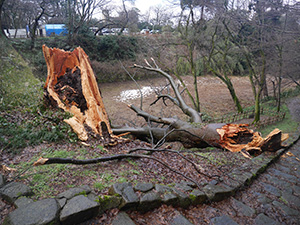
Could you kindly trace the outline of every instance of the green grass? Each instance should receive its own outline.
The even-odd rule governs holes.
[[[4,38],[0,38],[0,111],[0,151],[8,151],[18,153],[20,149],[33,145],[39,144],[43,142],[57,142],[64,139],[72,141],[77,141],[77,137],[71,130],[70,126],[61,121],[69,116],[69,114],[58,111],[45,110],[42,102],[43,96],[42,84],[40,80],[35,77],[30,66],[11,45],[11,42]]]
[[[119,172],[114,171],[110,169],[106,169],[105,166],[99,165],[95,166],[87,165],[82,166],[66,164],[55,164],[39,166],[31,166],[39,157],[48,158],[52,157],[67,158],[88,158],[99,157],[98,153],[94,153],[89,149],[84,147],[63,149],[58,149],[55,147],[51,147],[41,148],[39,153],[33,157],[28,161],[9,165],[8,166],[17,170],[17,173],[15,179],[23,181],[33,189],[35,199],[51,197],[56,196],[58,193],[70,188],[77,186],[76,183],[77,180],[87,180],[89,186],[94,188],[96,190],[102,192],[108,189],[113,184],[117,182],[131,182],[134,184],[138,182],[132,179],[133,176],[141,176],[142,172],[133,165],[129,164],[126,170]],[[124,165],[119,167],[124,169]]]
[[[47,110],[41,113],[37,113],[36,110],[24,110],[22,111],[7,111],[4,113],[0,114],[0,149],[3,150],[15,153],[17,153],[22,149],[28,146],[33,146],[45,142],[49,143],[54,142],[58,142],[62,140],[69,140],[70,142],[74,142],[78,140],[77,136],[72,130],[70,126],[63,121],[63,119],[68,118],[70,115],[59,110],[55,111]]]
[[[280,129],[283,133],[293,133],[298,131],[299,123],[293,120],[291,115],[286,105],[283,105],[281,111],[286,113],[286,115],[284,119],[274,124],[272,124],[262,128],[259,128],[259,130],[262,134],[262,136],[266,136],[267,135],[273,130],[276,128]]]
[[[42,83],[36,78],[34,76],[31,69],[28,65],[24,60],[16,51],[11,45],[9,41],[4,38],[0,38],[0,69],[0,111],[11,109],[18,107],[27,107],[31,108],[36,106],[36,105],[42,97]]]
[[[225,165],[229,164],[228,163],[228,158],[224,157],[226,156],[224,155],[219,152],[217,154],[209,152],[194,152],[194,154],[206,159],[207,159],[208,163],[212,163],[212,164],[220,166]]]
[[[78,170],[71,169],[75,167],[73,166],[62,164],[56,164],[40,166],[35,167],[31,165],[41,156],[46,158],[49,157],[58,157],[71,158],[78,154],[76,151],[59,150],[55,150],[51,148],[43,148],[40,155],[35,156],[28,162],[22,162],[16,165],[11,165],[9,166],[18,170],[19,174],[19,179],[26,181],[32,188],[35,195],[34,197],[37,198],[49,196],[53,196],[57,194],[56,185],[64,184],[67,180],[65,174],[70,173],[75,175]],[[72,187],[72,183],[68,183],[67,186]],[[76,174],[78,175],[84,176],[85,174]]]
[[[94,184],[94,188],[100,191],[104,190],[104,189],[108,188],[114,183],[115,183],[116,179],[115,181],[115,176],[112,174],[108,172],[104,172],[106,173],[101,174],[99,178],[100,178],[100,181],[95,182]]]

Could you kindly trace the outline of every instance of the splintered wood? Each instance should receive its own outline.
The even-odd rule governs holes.
[[[43,47],[43,51],[47,66],[48,74],[44,88],[45,92],[45,98],[49,100],[51,104],[73,114],[74,116],[64,121],[69,124],[77,134],[80,140],[87,141],[90,134],[97,135],[105,139],[110,144],[115,141],[111,136],[112,132],[109,121],[95,77],[94,73],[91,67],[89,59],[83,49],[79,47],[72,52],[62,50],[54,48],[49,48],[44,45]]]
[[[262,137],[259,132],[255,132],[252,130],[247,128],[248,124],[225,124],[222,128],[217,130],[220,136],[220,140],[219,142],[220,146],[230,151],[235,152],[241,152],[247,156],[251,154],[257,155],[264,151],[276,151],[283,147],[282,142],[289,138],[289,134],[283,134],[279,129],[275,129],[265,138]]]

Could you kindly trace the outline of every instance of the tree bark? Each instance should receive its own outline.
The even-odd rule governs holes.
[[[3,5],[5,1],[6,0],[0,0],[0,38],[5,37],[5,35],[4,31],[2,27],[2,19],[1,21],[2,15],[2,11]]]
[[[284,134],[278,129],[276,129],[269,134],[265,139],[259,133],[247,128],[248,124],[225,124],[221,123],[217,124],[199,125],[185,123],[187,124],[179,123],[182,125],[174,124],[176,129],[171,126],[168,130],[161,128],[151,128],[147,127],[139,128],[128,128],[128,127],[113,129],[114,134],[119,134],[128,132],[140,139],[147,141],[151,138],[155,139],[155,141],[159,141],[163,139],[166,142],[181,142],[185,148],[198,148],[213,147],[222,148],[234,152],[243,152],[246,156],[257,155],[264,151],[276,151],[283,147],[282,142],[289,138],[288,134]]]

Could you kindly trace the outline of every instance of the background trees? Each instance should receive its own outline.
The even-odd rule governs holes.
[[[51,43],[52,47],[65,47],[69,49],[79,45],[84,48],[92,60],[98,61],[131,60],[135,60],[139,57],[151,56],[156,57],[161,64],[162,68],[175,75],[186,89],[194,109],[200,112],[201,94],[197,89],[197,83],[199,76],[210,74],[217,76],[226,85],[239,112],[243,111],[243,106],[240,102],[230,79],[231,75],[248,76],[251,82],[256,108],[255,121],[259,121],[261,100],[265,98],[275,97],[278,111],[282,103],[280,98],[283,86],[283,78],[289,78],[299,85],[299,70],[300,6],[296,1],[268,0],[261,1],[255,0],[244,1],[224,0],[180,0],[174,1],[174,8],[159,5],[151,7],[144,15],[135,6],[132,0],[118,0],[118,7],[108,0],[4,0],[0,1],[1,11],[1,26],[6,29],[12,28],[19,29],[28,26],[32,49],[35,45],[37,31],[42,23],[65,23],[68,30],[68,40],[61,39],[65,44]],[[104,28],[116,28],[120,36],[128,27],[132,35],[128,37],[114,37],[110,36],[100,37]],[[194,80],[193,90],[188,90],[181,78],[182,75],[192,75]],[[150,35],[143,37],[137,35],[141,29],[160,30],[161,35]],[[272,83],[268,90],[266,82]]]

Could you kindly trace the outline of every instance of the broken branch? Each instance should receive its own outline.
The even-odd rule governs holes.
[[[73,164],[78,165],[93,164],[97,163],[110,161],[115,160],[119,160],[127,158],[144,158],[148,159],[153,160],[161,164],[167,168],[171,171],[178,174],[182,176],[186,179],[192,182],[200,188],[200,186],[196,181],[182,173],[172,168],[165,162],[161,160],[154,157],[145,155],[137,154],[119,154],[117,155],[107,156],[99,158],[91,159],[84,159],[84,160],[68,158],[39,158],[33,165],[35,166],[53,164]]]
[[[157,66],[156,68],[152,67],[146,60],[146,65],[147,63],[148,67],[140,65],[134,64],[134,67],[150,71],[156,72],[167,78],[175,94],[176,98],[179,103],[179,106],[182,111],[182,112],[191,117],[192,122],[198,123],[202,123],[202,120],[199,113],[195,110],[187,105],[183,99],[177,87],[176,83],[172,77],[172,76],[162,70]]]

